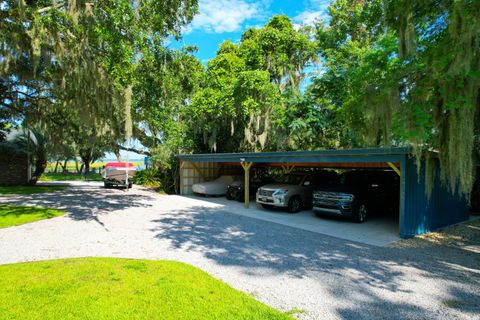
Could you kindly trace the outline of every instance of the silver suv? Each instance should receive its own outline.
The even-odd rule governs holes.
[[[256,202],[261,204],[265,208],[270,208],[277,207],[286,208],[289,213],[294,213],[298,212],[304,208],[310,208],[312,205],[312,196],[313,190],[319,187],[329,186],[337,181],[337,174],[332,171],[318,171],[320,172],[308,173],[294,173],[285,175],[276,180],[276,183],[265,185],[258,189],[256,196]]]

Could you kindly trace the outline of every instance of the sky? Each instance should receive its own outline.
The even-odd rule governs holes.
[[[295,25],[306,24],[312,24],[316,18],[326,19],[329,0],[260,0],[256,1],[252,0],[199,0],[199,14],[195,16],[193,20],[184,30],[182,39],[177,43],[172,43],[173,48],[192,45],[198,46],[198,51],[196,55],[204,64],[210,59],[214,57],[219,46],[223,41],[228,40],[235,42],[239,41],[243,32],[251,27],[262,27],[273,15],[280,14],[286,14]]]
[[[182,39],[178,42],[173,42],[169,45],[173,48],[195,45],[198,49],[196,56],[205,64],[214,57],[219,46],[223,41],[228,40],[235,42],[239,41],[243,32],[251,27],[260,28],[266,24],[271,17],[277,14],[286,14],[295,25],[312,24],[317,18],[328,22],[327,10],[330,0],[260,0],[256,1],[250,0],[199,0],[199,12],[184,30]],[[129,159],[143,159],[143,156],[129,151],[128,155]],[[116,158],[110,152],[105,158],[110,159]],[[137,142],[132,142],[131,146],[142,148]],[[126,151],[121,151],[122,156],[126,158]]]

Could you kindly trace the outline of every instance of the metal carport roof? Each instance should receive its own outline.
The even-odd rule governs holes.
[[[216,163],[233,162],[276,163],[293,163],[338,162],[343,163],[347,162],[351,163],[358,162],[400,162],[406,155],[411,153],[411,148],[370,148],[366,149],[332,150],[310,151],[267,152],[226,153],[194,154],[182,154],[177,156],[181,161],[202,162],[218,162]]]

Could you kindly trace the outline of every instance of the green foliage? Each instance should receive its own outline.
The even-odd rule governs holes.
[[[179,171],[179,164],[178,160],[175,155],[178,154],[178,150],[181,150],[183,143],[173,139],[169,139],[165,143],[154,148],[150,149],[152,155],[150,159],[151,164],[157,168],[158,172],[158,177],[162,187],[163,191],[169,193],[178,193],[179,189],[178,181]]]
[[[195,145],[189,132],[189,122],[185,121],[188,116],[188,102],[191,97],[205,77],[204,68],[200,61],[192,56],[193,48],[184,48],[180,51],[168,50],[158,46],[154,51],[149,52],[139,64],[136,72],[138,83],[134,88],[133,105],[133,136],[141,142],[143,146],[148,148],[148,154],[152,160],[152,164],[158,171],[157,181],[151,183],[155,186],[160,186],[168,192],[174,192],[178,191],[177,180],[178,161],[172,155],[191,152]]]
[[[325,71],[322,75],[316,78],[308,89],[318,106],[332,114],[332,124],[338,134],[338,139],[335,144],[337,148],[341,146],[358,147],[377,145],[381,139],[388,140],[387,136],[375,133],[371,135],[372,123],[376,127],[383,127],[379,122],[378,118],[368,112],[373,99],[388,101],[384,99],[383,82],[389,80],[389,73],[382,67],[396,62],[392,58],[395,52],[395,38],[385,32],[381,25],[375,22],[378,17],[378,11],[381,1],[368,1],[364,4],[360,2],[348,1],[333,1],[329,8],[331,19],[329,25],[317,24],[316,33],[317,45],[324,62]],[[376,44],[375,39],[384,38]]]
[[[43,125],[50,139],[60,145],[76,144],[87,169],[96,152],[102,152],[105,148],[114,149],[116,145],[129,138],[132,130],[131,109],[136,88],[143,87],[137,83],[148,83],[143,75],[156,72],[152,58],[164,49],[164,41],[168,36],[179,37],[181,28],[191,20],[197,11],[197,0],[178,0],[165,2],[116,0],[102,1],[13,1],[3,1],[0,10],[0,44],[0,105],[1,127],[10,121],[24,121],[24,126],[29,127],[34,123]]]
[[[316,102],[311,92],[308,91],[304,94],[298,94],[291,92],[287,96],[285,112],[282,122],[288,127],[284,129],[288,134],[286,142],[279,150],[305,150],[334,149],[344,145],[341,137],[343,129],[336,119],[336,113],[330,109]]]
[[[282,114],[283,109],[282,98],[279,90],[277,86],[270,82],[270,74],[266,71],[254,70],[256,71],[246,71],[239,74],[238,78],[233,90],[234,100],[234,104],[239,113],[239,118],[243,120],[244,136],[245,138],[243,150],[252,151],[258,151],[268,149],[267,143],[270,139],[270,145],[276,141],[268,137],[271,133],[277,131],[275,118]]]
[[[235,124],[233,121],[239,117],[238,111],[234,105],[233,89],[236,79],[237,74],[245,70],[245,63],[242,58],[237,55],[238,50],[233,50],[233,44],[227,42],[222,44],[218,56],[209,61],[205,82],[205,86],[199,90],[193,97],[190,105],[184,109],[184,113],[194,136],[199,135],[203,139],[203,143],[212,149],[220,151],[232,147],[239,142],[235,139],[230,140],[229,137],[235,133]],[[230,50],[223,50],[228,47]]]
[[[480,5],[478,1],[387,1],[373,0],[362,2],[357,1],[337,0],[330,5],[329,12],[331,19],[329,25],[317,24],[316,37],[319,50],[325,62],[325,72],[315,80],[309,90],[319,105],[334,111],[338,122],[344,125],[342,140],[356,137],[348,144],[357,146],[401,145],[413,146],[420,164],[420,159],[429,158],[433,149],[440,159],[441,177],[453,192],[458,191],[464,195],[470,192],[473,180],[474,157],[479,155],[479,125],[480,58]],[[428,166],[428,177],[432,177],[433,166]],[[431,187],[432,180],[426,183]]]
[[[175,144],[179,152],[185,152],[182,148],[192,148],[187,135],[184,111],[187,101],[196,90],[204,77],[204,69],[200,61],[191,55],[192,48],[186,48],[182,51],[173,51],[164,49],[160,47],[143,58],[136,71],[138,83],[134,88],[133,112],[134,130],[133,134],[145,147],[152,148],[171,140],[170,144]]]
[[[3,141],[1,142],[0,143],[0,154],[5,155],[3,156],[16,155],[21,155],[21,154],[25,155],[27,154],[27,150],[15,143],[11,141]]]
[[[22,206],[6,205],[0,205],[0,228],[4,228],[23,224],[40,220],[52,218],[58,216],[64,215],[65,212],[57,210],[39,207]]]
[[[213,150],[219,152],[274,150],[285,145],[289,138],[289,127],[285,120],[287,91],[299,94],[300,85],[305,77],[303,69],[315,60],[315,47],[308,34],[307,29],[295,30],[287,16],[274,16],[263,28],[247,30],[242,36],[241,42],[237,45],[230,42],[224,42],[219,49],[215,58],[209,61],[204,84],[194,96],[185,114],[192,128],[193,142],[203,142],[196,151]]]
[[[277,16],[271,18],[269,22],[262,28],[254,31],[247,31],[240,44],[240,49],[247,58],[246,60],[250,62],[249,66],[253,69],[260,69],[268,71],[273,82],[279,87],[282,92],[289,87],[296,91],[299,90],[300,84],[304,77],[303,69],[311,62],[315,60],[315,48],[314,43],[310,41],[308,33],[304,30],[296,31],[292,23],[286,15]]]
[[[418,153],[427,156],[430,149],[438,150],[442,181],[448,185],[452,191],[465,195],[470,192],[474,178],[475,156],[479,155],[475,145],[480,127],[480,72],[480,3],[476,1],[426,1],[419,3],[408,1],[388,1],[386,14],[388,26],[397,31],[399,40],[399,55],[403,66],[397,74],[398,83],[394,87],[402,98],[393,106],[397,109],[412,111],[403,113],[401,132],[407,141],[414,145]]]
[[[82,258],[4,265],[0,267],[0,319],[99,319],[177,319],[181,320],[194,319],[294,319],[289,315],[279,312],[257,301],[248,295],[232,288],[202,271],[189,265],[172,261],[157,261],[104,258]]]
[[[155,168],[148,168],[150,169],[146,169],[139,171],[136,172],[134,178],[134,183],[140,185],[157,188],[161,187],[160,174],[159,170]]]
[[[51,144],[48,136],[42,128],[38,125],[37,125],[28,130],[24,130],[15,138],[14,143],[27,153],[30,154],[30,160],[34,165],[34,171],[30,183],[36,183],[41,175],[44,171],[47,165],[48,161],[48,149]]]
[[[193,56],[194,46],[172,51],[164,46],[167,36],[179,37],[181,28],[190,21],[197,10],[197,0],[145,1],[110,0],[106,1],[3,1],[0,11],[0,49],[0,129],[10,127],[22,119],[25,127],[36,127],[48,143],[49,157],[57,159],[81,156],[86,168],[106,151],[119,151],[119,146],[132,136],[147,147],[166,189],[177,190],[178,163],[174,160],[174,154],[212,151],[221,152],[340,148],[376,146],[413,146],[418,160],[429,159],[432,150],[440,158],[441,178],[453,192],[468,193],[471,189],[475,159],[480,157],[480,3],[476,1],[422,0],[335,0],[330,3],[328,24],[320,21],[315,26],[296,29],[286,15],[273,16],[263,28],[245,30],[238,44],[225,41],[206,68]],[[305,90],[301,90],[308,68],[319,61],[323,64],[321,70]],[[433,167],[429,165],[427,177],[432,177]]]

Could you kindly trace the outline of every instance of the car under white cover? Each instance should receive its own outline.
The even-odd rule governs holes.
[[[194,193],[206,195],[214,195],[218,196],[225,195],[228,187],[228,185],[241,178],[236,176],[230,175],[223,175],[214,180],[215,181],[210,181],[193,184],[192,189]]]

